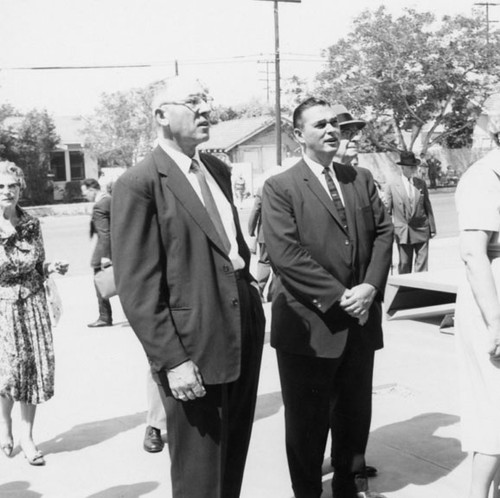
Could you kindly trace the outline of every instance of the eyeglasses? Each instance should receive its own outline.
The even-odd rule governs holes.
[[[13,183],[11,184],[0,184],[0,190],[4,190],[5,188],[9,191],[14,191],[18,188],[20,188],[20,184],[18,183]]]
[[[159,106],[168,105],[178,105],[183,106],[187,108],[195,114],[198,114],[200,110],[203,105],[210,105],[210,99],[206,96],[196,96],[187,99],[183,101],[172,101],[164,102]],[[207,110],[202,112],[210,112],[210,109]]]

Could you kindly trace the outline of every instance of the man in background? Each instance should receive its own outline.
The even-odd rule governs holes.
[[[104,268],[112,264],[111,254],[110,220],[111,196],[106,192],[102,192],[100,184],[95,178],[83,179],[81,188],[82,194],[88,202],[94,202],[91,218],[90,227],[90,236],[96,238],[95,244],[91,259],[91,266],[95,274],[99,273]],[[112,326],[112,310],[110,301],[102,296],[97,286],[95,286],[97,298],[99,314],[97,320],[88,324],[89,328]]]
[[[418,166],[420,162],[412,152],[402,152],[398,164],[401,168],[401,174],[391,179],[386,185],[384,191],[385,203],[389,212],[392,216],[394,225],[395,235],[399,255],[398,274],[404,274],[414,272],[428,271],[428,256],[429,240],[436,235],[436,226],[433,211],[425,181],[416,176]]]

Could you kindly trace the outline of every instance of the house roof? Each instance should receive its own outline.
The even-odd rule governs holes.
[[[276,119],[272,116],[259,116],[257,117],[245,118],[223,121],[211,127],[210,135],[210,139],[206,142],[200,145],[200,148],[204,150],[222,150],[227,152],[240,144],[245,142],[254,136],[274,125]]]

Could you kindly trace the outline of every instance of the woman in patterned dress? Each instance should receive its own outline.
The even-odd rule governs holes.
[[[15,401],[20,403],[21,422],[19,438],[21,449],[31,465],[45,465],[45,460],[33,440],[33,426],[37,405],[51,398],[54,391],[54,359],[51,327],[44,285],[47,275],[53,272],[64,274],[69,266],[63,262],[46,263],[39,220],[28,214],[17,205],[21,191],[25,186],[23,171],[12,162],[0,162],[0,446],[6,456],[12,456],[13,444],[11,412]]]
[[[462,177],[456,190],[456,204],[458,213],[460,233],[459,240],[461,258],[465,264],[466,276],[458,290],[455,318],[458,359],[460,376],[462,450],[472,452],[472,476],[468,498],[486,498],[496,474],[500,472],[500,238],[500,114],[500,95],[491,97],[485,103],[489,122],[488,127],[497,147],[471,166]]]

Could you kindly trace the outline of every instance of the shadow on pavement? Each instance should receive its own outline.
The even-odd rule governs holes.
[[[400,490],[410,485],[423,486],[428,485],[445,477],[466,458],[467,454],[461,451],[460,442],[455,438],[444,437],[433,435],[438,429],[458,423],[460,418],[454,415],[439,413],[426,413],[401,422],[388,425],[375,430],[370,434],[368,464],[377,467],[379,472],[377,477],[369,479],[369,490],[383,494]],[[323,481],[323,498],[332,498],[331,481],[331,475]],[[327,460],[324,461],[324,470],[329,468]]]
[[[138,498],[144,496],[144,495],[153,491],[160,485],[156,482],[148,481],[150,482],[145,482],[115,486],[88,496],[86,498],[114,498],[118,497],[123,498]]]
[[[439,429],[459,422],[459,416],[443,413],[425,413],[404,421],[388,425],[375,430],[371,433],[369,442],[372,464],[379,468],[379,476],[372,480],[375,489],[385,492],[390,492],[400,490],[411,484],[421,486],[430,484],[446,476],[452,471],[466,458],[467,454],[461,451],[460,441],[456,438],[434,435]]]
[[[69,451],[76,451],[91,446],[95,445],[112,438],[121,433],[132,429],[140,425],[145,424],[146,416],[146,411],[129,415],[77,425],[65,432],[58,435],[52,439],[44,442],[38,445],[45,455]]]
[[[13,481],[13,482],[1,484],[0,487],[0,496],[3,498],[40,498],[44,495],[35,491],[30,490],[29,488],[31,484],[26,481]]]
[[[263,394],[258,396],[255,415],[254,422],[271,416],[277,413],[280,409],[283,404],[282,400],[282,396],[280,391],[276,392]]]

